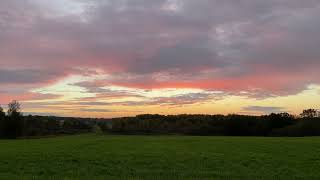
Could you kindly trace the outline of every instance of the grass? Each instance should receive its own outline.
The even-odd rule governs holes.
[[[94,135],[81,135],[41,139],[13,140],[0,140],[0,179],[102,179],[227,179],[304,179],[309,180],[320,179],[320,138],[316,137],[296,138],[274,138],[252,137],[201,137],[179,136],[126,136]]]

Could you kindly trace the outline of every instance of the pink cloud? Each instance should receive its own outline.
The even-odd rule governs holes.
[[[129,1],[104,3],[95,1],[87,5],[82,14],[64,14],[50,6],[45,2],[40,4],[30,1],[23,3],[17,0],[4,0],[0,9],[0,86],[5,87],[10,87],[10,91],[0,91],[0,101],[8,101],[9,99],[28,100],[46,98],[36,94],[30,93],[31,89],[47,86],[73,75],[91,76],[97,68],[110,77],[102,81],[78,84],[93,93],[97,93],[96,100],[107,97],[112,98],[119,98],[131,95],[111,92],[103,92],[100,87],[114,85],[137,88],[148,90],[166,88],[197,88],[209,90],[220,90],[227,94],[238,94],[242,91],[256,91],[256,97],[266,97],[276,95],[296,94],[312,83],[319,84],[320,51],[318,49],[320,40],[319,35],[320,23],[314,21],[314,17],[320,16],[320,5],[318,1],[308,0],[303,3],[299,0],[269,1],[257,1],[247,0],[239,2],[231,1],[183,1],[180,11],[164,11],[163,6],[166,1],[148,1],[144,0],[133,2]],[[162,99],[162,101],[175,101],[171,99]]]

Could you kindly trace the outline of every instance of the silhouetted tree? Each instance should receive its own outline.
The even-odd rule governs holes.
[[[270,130],[273,129],[282,128],[293,124],[294,122],[294,117],[291,115],[287,113],[281,113],[277,114],[273,113],[268,116],[267,115],[268,122],[268,126]]]
[[[6,124],[6,130],[5,132],[8,138],[16,138],[23,135],[23,117],[21,112],[20,111],[21,109],[20,104],[18,101],[14,100],[8,104],[8,118]]]
[[[0,105],[0,118],[4,118],[5,117],[5,113],[2,107]]]
[[[5,124],[6,117],[5,116],[5,112],[4,112],[2,107],[0,105],[0,137],[3,137],[4,136]]]
[[[318,116],[318,114],[317,110],[313,109],[306,109],[308,110],[303,110],[303,111],[300,115],[304,118],[314,118]]]
[[[14,113],[19,113],[20,115],[21,106],[19,102],[15,100],[14,100],[8,104],[8,115],[10,116]]]

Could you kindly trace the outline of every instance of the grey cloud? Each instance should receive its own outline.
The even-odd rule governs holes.
[[[93,112],[102,113],[111,112],[115,112],[113,110],[103,109],[80,109],[81,112]]]
[[[113,112],[120,113],[129,113],[127,112],[136,113],[141,113],[144,111],[139,111],[138,109],[137,111],[131,110],[133,111],[127,110],[117,110],[111,109],[113,110],[103,109],[81,109],[81,111],[88,112],[104,113],[109,113]]]
[[[220,59],[216,53],[208,46],[207,39],[199,38],[201,39],[196,38],[181,42],[171,47],[167,47],[159,49],[159,51],[153,56],[149,58],[145,59],[140,59],[136,61],[133,61],[132,68],[133,66],[133,71],[138,73],[145,72],[151,73],[154,72],[161,72],[170,70],[174,69],[185,70],[192,70],[190,71],[198,70],[202,68],[204,69],[211,68],[220,68],[227,65],[227,63]]]
[[[32,115],[37,116],[35,115],[42,116],[58,116],[61,114],[53,113],[47,113],[43,112],[45,113],[35,112],[23,112],[23,115],[28,116],[28,115]]]
[[[202,70],[215,69],[214,73],[206,75],[207,80],[222,78],[238,78],[250,76],[255,77],[260,71],[272,73],[277,72],[288,81],[293,81],[289,77],[293,74],[298,74],[299,78],[295,79],[293,83],[274,84],[279,86],[280,91],[297,92],[310,83],[319,83],[319,62],[320,55],[318,49],[320,40],[318,34],[320,27],[316,17],[320,17],[320,2],[316,0],[270,0],[266,1],[248,0],[237,1],[233,0],[189,0],[177,1],[178,11],[163,10],[163,6],[170,1],[131,0],[87,1],[80,0],[68,1],[68,3],[79,3],[83,5],[84,11],[78,14],[66,14],[51,7],[49,1],[40,3],[36,0],[21,1],[15,0],[2,0],[0,8],[0,67],[11,68],[19,65],[29,69],[35,66],[42,68],[50,66],[54,70],[49,73],[31,70],[23,70],[19,72],[0,71],[0,82],[34,83],[56,78],[55,70],[62,68],[69,69],[74,66],[93,67],[103,68],[107,71],[119,71],[137,75],[136,81],[151,83],[158,82],[149,77],[160,72],[169,72],[173,69],[180,69],[172,78],[182,77],[186,74],[191,74],[188,81],[196,81],[204,78]],[[265,78],[266,83],[273,84],[273,79]],[[262,87],[258,84],[245,84],[249,86]],[[222,27],[219,32],[215,31]],[[102,89],[93,89],[97,91]]]
[[[20,69],[12,70],[4,69],[0,69],[0,84],[32,84],[43,83],[47,81],[55,79],[61,75],[61,72],[51,71],[53,70],[48,70],[40,69],[42,70],[28,69]]]
[[[266,113],[266,114],[273,113],[277,113],[285,111],[285,108],[281,107],[273,107],[257,106],[248,106],[241,109],[245,111],[257,112]]]
[[[209,92],[203,93],[193,93],[182,95],[177,96],[168,98],[159,98],[152,102],[154,104],[166,105],[177,106],[189,105],[198,103],[202,103],[211,101],[215,101],[223,99],[226,95],[227,94],[222,93],[218,93],[207,91]]]

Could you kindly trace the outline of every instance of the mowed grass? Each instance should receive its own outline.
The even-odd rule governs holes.
[[[129,136],[95,135],[87,135],[81,135],[42,139],[16,140],[0,140],[0,179],[101,179],[251,179],[320,179],[320,137],[294,138],[235,137],[201,137],[179,136]]]

